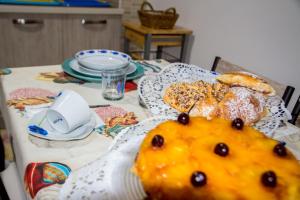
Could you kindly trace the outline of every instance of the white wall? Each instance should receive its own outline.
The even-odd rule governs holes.
[[[296,98],[300,93],[300,0],[183,0],[150,0],[155,9],[162,10],[174,6],[180,15],[177,24],[194,30],[194,39],[190,59],[190,63],[196,64],[208,68],[211,66],[214,58],[217,55],[227,60],[244,67],[254,72],[262,74],[272,79],[285,84],[293,85],[296,89],[293,100],[290,104],[294,105]]]

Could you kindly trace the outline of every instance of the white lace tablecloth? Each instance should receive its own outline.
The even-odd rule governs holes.
[[[7,102],[11,97],[11,92],[15,91],[21,88],[37,88],[46,90],[56,94],[63,89],[70,89],[76,91],[85,98],[90,105],[109,104],[113,106],[122,108],[127,112],[133,112],[139,121],[144,120],[152,115],[147,110],[139,105],[138,92],[134,90],[126,93],[124,98],[119,101],[108,101],[102,98],[101,91],[101,85],[94,83],[86,83],[82,84],[74,83],[69,83],[61,84],[50,81],[36,80],[40,73],[47,72],[57,72],[62,71],[60,64],[52,66],[33,67],[21,68],[16,68],[12,69],[12,74],[3,76],[0,76],[0,103],[1,111],[6,123],[6,127],[9,133],[12,137],[13,145],[18,172],[20,176],[20,180],[24,180],[25,173],[28,166],[33,163],[38,168],[43,162],[53,162],[51,166],[56,166],[55,163],[59,163],[63,166],[67,166],[71,171],[75,171],[79,169],[83,166],[101,157],[108,149],[112,142],[112,138],[95,132],[86,138],[78,141],[56,142],[38,139],[29,135],[27,131],[27,124],[29,120],[23,113],[13,107],[7,106]],[[39,182],[42,188],[34,187],[35,191],[28,191],[33,188],[29,188],[28,184],[23,183],[28,199],[32,198],[39,199],[57,199],[58,192],[63,182],[60,182],[60,174],[57,174],[57,184],[49,184],[47,177],[43,177],[44,183]],[[282,140],[286,141],[287,145],[295,154],[300,161],[300,129],[292,125],[287,126],[280,128],[275,133],[276,139]],[[163,68],[167,62],[162,62],[161,64],[155,63]],[[39,173],[34,178],[40,180]],[[51,173],[55,174],[55,170]],[[36,194],[33,196],[29,194]]]

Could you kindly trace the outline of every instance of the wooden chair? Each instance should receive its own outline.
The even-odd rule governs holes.
[[[294,92],[295,88],[291,86],[284,85],[268,78],[258,74],[257,75],[265,80],[274,88],[277,93],[277,95],[281,96],[285,103],[286,108],[287,107],[292,96]],[[220,73],[224,73],[234,71],[244,71],[249,72],[253,74],[256,74],[240,66],[236,65],[224,60],[220,57],[216,56],[212,66],[211,71],[215,71]]]

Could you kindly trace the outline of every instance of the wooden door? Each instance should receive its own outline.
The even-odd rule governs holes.
[[[63,36],[64,44],[64,58],[71,57],[77,52],[81,50],[92,49],[107,49],[120,50],[121,24],[121,15],[66,15],[63,22],[64,32]]]
[[[11,67],[34,66],[48,65],[55,64],[59,64],[63,61],[62,46],[62,29],[61,16],[57,15],[35,14],[0,14],[0,67]]]

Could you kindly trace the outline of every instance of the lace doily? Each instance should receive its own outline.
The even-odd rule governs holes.
[[[198,80],[202,80],[206,82],[212,83],[216,82],[216,78],[219,74],[215,72],[210,71],[194,65],[190,65],[181,63],[172,63],[157,75],[145,76],[139,81],[138,89],[139,95],[142,101],[151,112],[155,116],[176,116],[180,113],[178,111],[163,102],[163,97],[165,89],[169,87],[172,83],[179,82],[194,82]],[[266,116],[254,125],[254,129],[255,128],[269,136],[271,136],[279,125],[281,121],[286,121],[291,118],[289,111],[285,108],[284,103],[281,98],[277,96],[267,98],[266,106],[269,112]]]
[[[108,152],[102,157],[83,167],[76,171],[73,171],[62,187],[60,191],[59,199],[63,200],[72,199],[119,200],[119,199],[126,200],[143,199],[146,195],[139,180],[131,171],[135,158],[141,143],[148,132],[160,123],[171,118],[163,117],[158,117],[154,118],[150,118],[138,124],[122,130],[115,139]]]

